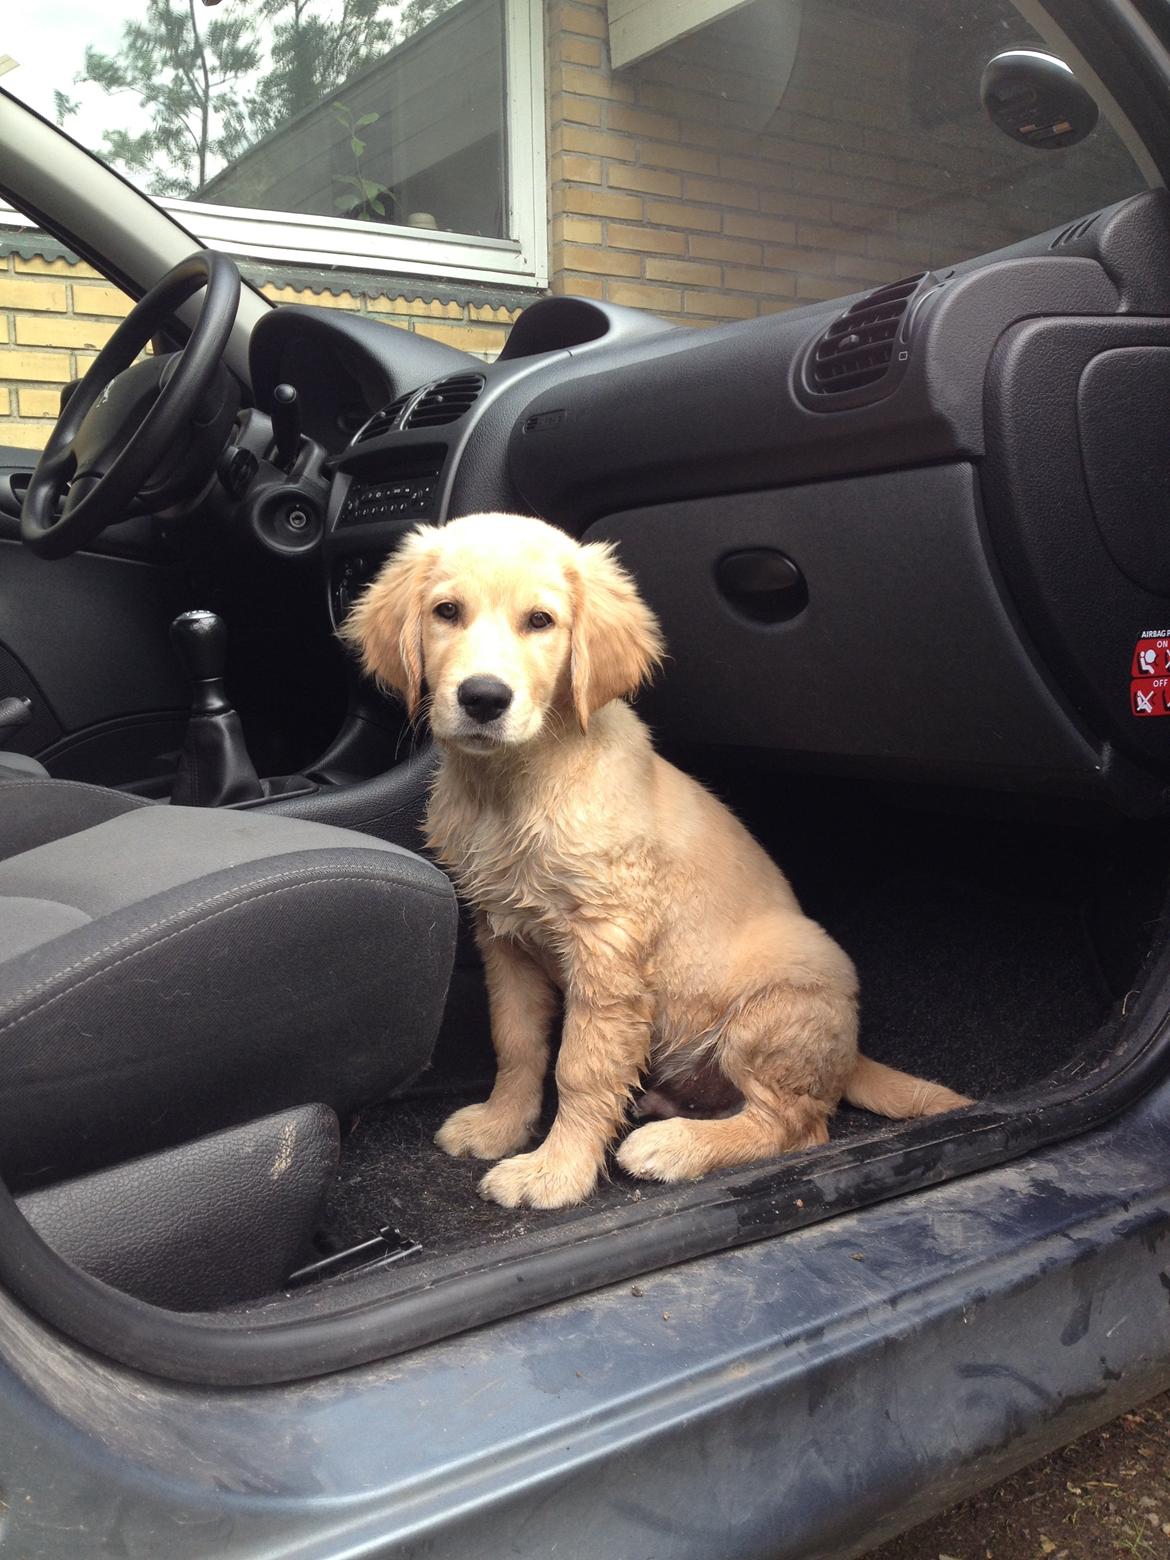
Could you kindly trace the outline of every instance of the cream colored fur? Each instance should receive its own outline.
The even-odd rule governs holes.
[[[489,1100],[454,1112],[435,1139],[449,1153],[500,1161],[481,1180],[481,1194],[508,1206],[561,1207],[589,1196],[644,1075],[682,1087],[693,1074],[717,1075],[743,1097],[737,1113],[703,1120],[680,1116],[639,1126],[622,1141],[617,1160],[631,1174],[675,1182],[827,1141],[827,1120],[841,1098],[890,1117],[932,1114],[969,1103],[955,1093],[858,1055],[857,979],[849,958],[821,927],[804,916],[783,873],[720,801],[654,752],[645,726],[624,700],[650,675],[664,651],[658,624],[606,546],[579,544],[542,521],[484,514],[413,532],[356,606],[342,631],[370,672],[404,697],[413,717],[425,705],[443,755],[426,817],[429,842],[472,906],[487,979],[498,1072]],[[515,691],[512,705],[490,731],[476,725],[458,705],[459,683],[474,675],[499,677]],[[564,1027],[556,1068],[558,1115],[544,1142],[524,1153],[539,1115],[558,990],[564,997]]]

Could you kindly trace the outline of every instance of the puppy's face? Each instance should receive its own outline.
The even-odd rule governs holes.
[[[661,640],[654,618],[605,546],[582,546],[544,522],[523,517],[484,514],[413,532],[355,607],[341,635],[360,650],[366,669],[405,698],[412,718],[421,703],[423,685],[429,690],[431,727],[436,738],[465,752],[485,754],[529,742],[555,719],[574,719],[584,731],[591,713],[611,699],[635,690],[661,654]]]
[[[497,746],[527,742],[540,731],[551,711],[561,703],[569,677],[573,607],[571,586],[558,548],[523,543],[493,548],[485,532],[484,540],[470,536],[438,549],[422,603],[422,656],[431,699],[430,722],[435,737],[467,751],[485,751]]]

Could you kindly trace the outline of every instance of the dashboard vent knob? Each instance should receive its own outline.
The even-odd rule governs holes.
[[[872,291],[836,318],[816,340],[807,354],[804,369],[804,388],[808,399],[815,404],[825,398],[840,398],[838,405],[858,405],[888,393],[894,385],[883,383],[908,360],[908,330],[912,305],[922,293],[938,284],[935,275],[925,271]]]
[[[456,421],[466,413],[478,398],[485,384],[483,376],[476,374],[454,376],[438,381],[426,388],[409,412],[403,425],[407,429],[439,427]]]
[[[373,415],[355,434],[351,444],[357,445],[399,428],[403,414],[416,392],[412,391],[401,396]]]

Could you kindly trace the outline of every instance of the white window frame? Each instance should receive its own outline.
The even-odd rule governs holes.
[[[240,257],[305,267],[335,267],[545,289],[548,285],[546,117],[543,0],[504,0],[505,166],[506,209],[510,239],[489,239],[396,225],[159,198],[157,202],[208,246]],[[18,217],[15,223],[0,202],[0,226],[32,226]]]

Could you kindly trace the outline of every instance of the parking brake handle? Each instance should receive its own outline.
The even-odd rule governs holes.
[[[180,615],[172,624],[170,638],[192,682],[192,709],[171,795],[172,804],[208,807],[228,806],[258,799],[265,793],[249,756],[239,715],[228,700],[223,682],[227,637],[226,625],[217,614],[197,609]]]

